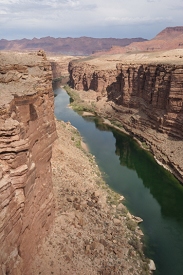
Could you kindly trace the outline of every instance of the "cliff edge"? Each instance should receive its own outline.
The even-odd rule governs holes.
[[[50,161],[52,153],[52,145],[57,136],[56,132],[53,107],[54,99],[52,88],[52,73],[50,64],[46,59],[44,52],[40,51],[37,54],[1,52],[0,55],[0,248],[0,274],[28,274],[29,266],[34,256],[34,251],[49,228],[54,216],[54,204],[52,188],[52,173]]]

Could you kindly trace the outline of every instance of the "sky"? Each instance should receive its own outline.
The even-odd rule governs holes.
[[[38,38],[49,36],[56,37],[82,37],[80,36],[97,37],[129,38],[140,37],[150,39],[166,27],[183,26],[183,0],[91,0],[5,0],[0,0],[0,39],[9,39],[7,40],[27,38],[31,39],[35,37]]]

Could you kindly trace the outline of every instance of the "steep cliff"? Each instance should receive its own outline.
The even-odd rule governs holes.
[[[139,62],[135,63],[128,62],[122,63],[116,62],[116,69],[105,66],[99,68],[93,59],[92,62],[79,63],[71,62],[69,66],[70,76],[70,84],[74,89],[88,91],[89,89],[96,91],[96,110],[103,116],[111,118],[120,121],[124,128],[141,139],[147,142],[155,156],[162,162],[183,182],[183,161],[181,155],[181,144],[183,137],[183,65],[177,65],[172,63],[168,64],[164,63],[160,64],[154,62],[151,64],[146,61],[144,64]],[[82,94],[82,99],[87,99],[87,93]]]
[[[56,134],[53,107],[53,95],[51,82],[52,78],[51,67],[43,52],[39,51],[37,54],[0,52],[0,57],[0,152],[0,254],[0,274],[28,274],[29,265],[34,255],[34,251],[38,246],[41,239],[45,234],[49,227],[54,215],[54,205],[52,191],[52,184],[50,160],[52,152],[52,143],[56,138]]]

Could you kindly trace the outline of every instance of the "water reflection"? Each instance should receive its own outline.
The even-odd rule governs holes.
[[[183,187],[180,183],[170,172],[166,170],[157,163],[151,153],[141,148],[133,139],[133,138],[116,130],[109,126],[102,123],[102,119],[98,118],[86,117],[88,118],[83,118],[87,121],[94,121],[96,128],[102,131],[112,131],[113,135],[115,139],[115,154],[119,157],[120,165],[125,166],[129,169],[136,171],[137,175],[142,181],[145,187],[149,188],[150,192],[153,196],[158,202],[161,207],[161,211],[164,216],[170,217],[178,221],[183,222]]]
[[[138,175],[138,177],[142,179],[144,186],[150,189],[150,192],[153,196],[158,202],[161,207],[161,211],[164,216],[170,217],[179,221],[183,214],[183,188],[180,184],[178,180],[169,172],[155,162],[152,155],[141,148],[136,144],[133,139],[125,135],[113,130],[113,134],[116,140],[116,151],[115,153],[119,156],[120,164],[125,166],[136,171]]]
[[[103,119],[102,119],[98,117],[87,116],[82,118],[84,119],[84,120],[88,122],[94,122],[97,129],[99,129],[101,131],[107,131],[111,132],[111,130],[112,128],[107,125],[103,123]],[[81,116],[82,112],[81,113],[78,112]]]
[[[115,154],[118,158],[120,163],[121,169],[120,169],[112,156],[110,165],[106,168],[110,167],[108,184],[116,191],[126,196],[126,204],[133,213],[142,217],[144,221],[141,226],[146,234],[145,238],[147,247],[146,249],[146,253],[149,257],[154,259],[157,265],[157,269],[154,275],[164,275],[181,274],[183,266],[182,264],[183,250],[183,187],[179,182],[172,174],[156,163],[152,155],[148,152],[139,147],[139,145],[130,137],[120,132],[105,125],[101,125],[101,121],[95,120],[95,127],[103,131],[111,131],[115,140]],[[127,176],[124,167],[128,168]],[[109,161],[106,157],[103,161],[108,162]]]

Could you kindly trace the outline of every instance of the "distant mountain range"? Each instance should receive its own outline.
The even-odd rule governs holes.
[[[111,38],[97,38],[85,37],[73,38],[69,37],[65,38],[56,38],[50,37],[27,39],[26,38],[19,40],[12,40],[0,39],[0,50],[13,50],[18,51],[43,49],[47,52],[52,53],[70,55],[88,55],[95,54],[99,55],[104,53],[107,54],[123,53],[127,52],[152,51],[166,50],[178,48],[183,48],[183,26],[179,26],[177,27],[168,27],[159,33],[154,39],[148,40],[141,38],[125,38],[121,39]]]
[[[146,41],[146,39],[140,38],[130,38],[132,39],[126,38],[121,39],[109,38],[93,38],[89,37],[71,38],[72,37],[62,38],[45,37],[40,39],[34,38],[31,40],[26,38],[19,40],[10,40],[0,39],[0,50],[16,50],[20,51],[27,50],[33,50],[42,49],[48,52],[64,54],[75,55],[90,55],[97,51],[109,50],[113,46],[117,46],[124,47],[134,42],[139,42]]]

